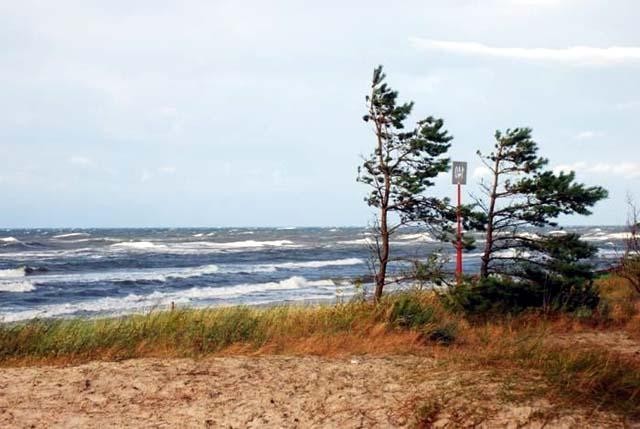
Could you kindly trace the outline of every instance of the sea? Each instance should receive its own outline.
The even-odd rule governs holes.
[[[238,305],[259,305],[346,300],[371,289],[370,248],[372,235],[369,229],[357,227],[290,228],[196,228],[90,229],[0,229],[0,322],[14,322],[38,318],[100,317],[152,311],[173,307],[204,307]],[[436,251],[447,269],[453,270],[454,249],[451,243],[438,242],[419,229],[408,229],[397,232],[391,243],[392,256],[391,275],[401,276],[412,259],[425,260]],[[575,231],[583,234],[583,239],[598,246],[599,252],[594,261],[601,269],[611,266],[623,255],[624,227],[589,227],[567,227],[552,232],[559,234]],[[480,249],[464,254],[464,271],[471,274],[479,269]]]

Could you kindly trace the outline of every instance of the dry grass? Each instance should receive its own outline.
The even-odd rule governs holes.
[[[425,340],[432,337],[434,342],[455,334],[458,318],[447,313],[433,294],[412,293],[387,297],[379,306],[364,302],[355,302],[324,306],[288,306],[264,308],[235,307],[212,309],[185,309],[106,319],[38,320],[20,324],[0,325],[0,365],[19,365],[39,363],[75,363],[93,360],[116,360],[144,357],[196,357],[214,354],[232,354],[279,353],[331,355],[369,353],[404,353],[424,350]]]

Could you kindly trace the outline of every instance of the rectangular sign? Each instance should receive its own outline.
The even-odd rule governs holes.
[[[462,162],[454,161],[452,169],[452,184],[456,185],[458,184],[462,185],[466,185],[467,173],[467,162]]]

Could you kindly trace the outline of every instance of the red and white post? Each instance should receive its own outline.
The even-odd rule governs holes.
[[[456,278],[458,285],[462,282],[463,271],[462,256],[462,217],[461,210],[462,200],[461,186],[466,184],[467,168],[467,163],[454,161],[452,171],[452,183],[457,186],[457,231],[456,254]]]
[[[456,275],[457,283],[460,284],[462,279],[463,270],[462,263],[462,230],[461,207],[461,184],[457,182],[457,243],[456,248],[457,252],[456,257]]]

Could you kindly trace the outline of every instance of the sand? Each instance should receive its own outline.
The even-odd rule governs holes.
[[[614,427],[624,427],[621,417],[590,409],[566,409],[531,393],[542,381],[533,379],[527,381],[510,379],[491,372],[459,370],[427,357],[411,356],[325,358],[312,357],[263,356],[259,357],[222,357],[199,360],[183,359],[140,359],[117,362],[95,362],[71,367],[42,367],[0,368],[0,427],[69,427],[76,428],[163,427],[288,428],[330,427],[342,428],[409,427],[416,424],[415,410],[419,408],[421,415],[430,417],[433,427]]]

